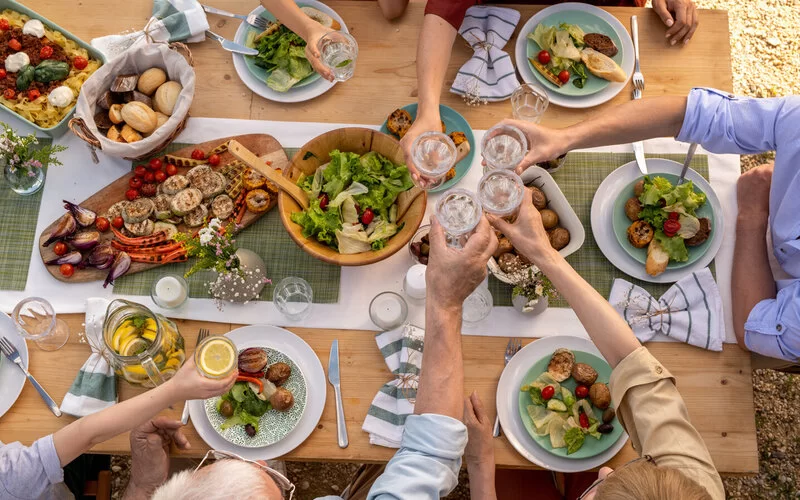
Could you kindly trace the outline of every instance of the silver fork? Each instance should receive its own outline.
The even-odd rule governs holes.
[[[517,338],[510,338],[504,356],[504,365],[507,365],[513,357],[521,348],[521,340]],[[499,437],[501,432],[500,427],[499,415],[497,415],[495,421],[493,429],[493,437]]]
[[[7,358],[18,366],[25,374],[28,379],[48,406],[53,414],[59,418],[62,414],[58,406],[52,398],[36,380],[30,373],[24,365],[17,349],[6,337],[0,337],[0,349]]]
[[[631,17],[631,28],[634,48],[635,56],[635,70],[632,78],[635,90],[634,93],[634,99],[641,98],[641,94],[645,87],[644,77],[640,70],[639,42],[638,35],[638,20],[636,14]],[[636,90],[640,91],[637,94]]]
[[[264,30],[268,27],[269,23],[267,20],[257,15],[253,14],[247,16],[235,14],[213,7],[205,5],[201,5],[205,12],[238,19],[243,20],[249,24],[259,29]]]
[[[182,414],[181,419],[182,424],[185,425],[189,422],[189,401],[186,401]],[[210,331],[207,329],[200,329],[199,332],[197,341],[195,349],[199,346],[202,341],[210,335]]]

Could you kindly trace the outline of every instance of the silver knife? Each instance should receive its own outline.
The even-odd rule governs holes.
[[[642,141],[637,141],[632,144],[636,162],[640,170],[643,175],[647,175],[648,171],[645,159]]]
[[[698,143],[691,143],[679,178],[676,185],[680,185],[684,182],[687,171],[692,160],[696,150],[698,146]]]
[[[337,432],[338,444],[340,448],[347,448],[349,444],[344,414],[340,382],[339,356],[338,339],[333,341],[329,357],[328,378],[329,382],[333,387],[335,392],[337,416]]]
[[[231,52],[245,55],[249,55],[253,56],[258,54],[257,50],[253,49],[226,39],[220,35],[216,34],[209,30],[205,31],[207,36],[216,40],[221,44],[224,49]]]

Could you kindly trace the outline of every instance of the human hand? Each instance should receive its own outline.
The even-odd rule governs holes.
[[[132,461],[130,481],[126,494],[126,498],[150,498],[153,492],[167,480],[170,464],[169,453],[170,443],[174,442],[179,449],[186,450],[190,448],[190,444],[181,430],[182,423],[164,416],[159,416],[132,430],[130,434],[130,441]]]
[[[432,183],[421,176],[413,161],[412,144],[417,137],[425,132],[435,131],[442,132],[441,119],[438,110],[433,113],[425,114],[420,112],[418,106],[418,114],[412,125],[400,141],[400,145],[405,155],[405,161],[412,178],[417,185],[423,188]]]
[[[500,124],[513,126],[518,128],[524,133],[528,143],[528,151],[525,156],[516,169],[517,174],[521,175],[526,169],[537,163],[552,160],[565,153],[569,150],[569,134],[563,129],[554,129],[524,121],[509,119],[503,119]]]
[[[471,395],[465,399],[463,420],[468,430],[468,443],[466,447],[464,456],[468,466],[483,465],[494,467],[493,428],[493,423],[490,419],[476,390]]]
[[[464,301],[487,276],[487,262],[498,246],[498,239],[485,217],[481,217],[475,233],[471,235],[462,249],[458,249],[447,246],[444,230],[436,218],[432,215],[429,235],[430,243],[429,263],[426,270],[426,280],[430,298],[434,297],[438,305],[444,308],[461,307]]]
[[[516,249],[529,260],[541,268],[540,262],[548,256],[558,252],[551,246],[549,236],[544,228],[540,214],[533,205],[531,192],[527,188],[518,215],[514,222],[510,223],[502,218],[491,215],[487,215],[490,224],[508,238]]]
[[[229,390],[234,385],[238,373],[236,369],[228,377],[221,379],[213,379],[204,376],[197,370],[193,356],[189,356],[184,364],[178,371],[173,378],[167,382],[172,388],[176,395],[176,400],[206,399],[223,394]]]
[[[752,220],[762,222],[766,222],[769,215],[769,197],[771,185],[771,180],[774,164],[770,163],[753,168],[741,175],[737,183],[737,196],[739,219]]]
[[[324,78],[329,81],[334,81],[334,76],[332,70],[322,62],[320,52],[318,48],[318,42],[327,33],[333,31],[332,29],[312,20],[305,37],[306,42],[305,53],[306,58],[311,64],[314,70]]]
[[[692,0],[653,0],[652,4],[653,8],[667,27],[666,37],[670,40],[671,45],[674,45],[681,41],[685,44],[689,42],[695,31],[699,23],[698,15],[696,6]]]

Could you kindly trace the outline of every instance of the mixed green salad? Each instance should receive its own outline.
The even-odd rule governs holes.
[[[562,23],[558,26],[546,26],[540,23],[527,37],[538,44],[542,52],[546,52],[547,56],[541,53],[537,56],[539,62],[543,64],[548,71],[558,78],[564,70],[569,74],[567,78],[576,77],[571,81],[576,88],[583,88],[588,78],[588,69],[581,59],[581,49],[585,47],[584,36],[584,31],[577,25]]]
[[[403,226],[397,222],[397,196],[413,186],[407,167],[403,164],[396,164],[376,152],[369,152],[363,155],[335,150],[330,153],[330,162],[318,168],[312,176],[302,175],[296,183],[309,195],[310,205],[306,211],[292,213],[291,220],[303,227],[302,235],[308,238],[313,238],[336,249],[344,255],[383,249],[388,239],[395,235]]]
[[[238,425],[251,426],[255,431],[253,435],[259,431],[259,422],[260,418],[271,409],[271,404],[266,400],[260,399],[253,390],[249,387],[247,382],[237,382],[234,386],[217,401],[217,411],[228,417],[220,428],[223,430]]]
[[[268,34],[257,35],[253,32],[248,36],[247,46],[257,49],[259,54],[253,57],[256,65],[265,69],[269,74],[265,82],[269,87],[278,92],[286,92],[293,86],[314,73],[312,66],[305,56],[306,41],[282,24],[276,29]]]

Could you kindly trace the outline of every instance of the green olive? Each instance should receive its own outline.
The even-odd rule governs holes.
[[[233,406],[230,402],[226,400],[227,401],[223,401],[220,407],[220,413],[227,418],[233,416],[234,412],[234,410]]]

